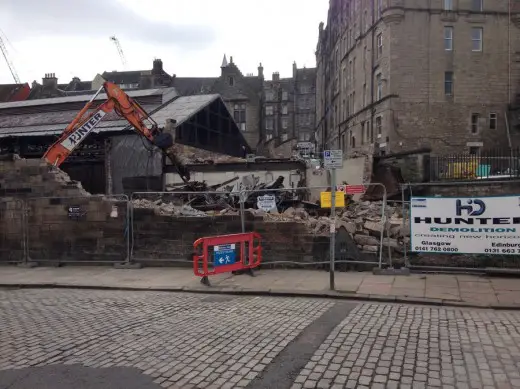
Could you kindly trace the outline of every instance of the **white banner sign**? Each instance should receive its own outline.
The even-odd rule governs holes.
[[[418,252],[453,254],[453,253],[466,254],[516,255],[520,254],[520,196],[503,196],[501,197],[482,197],[474,198],[460,197],[452,198],[430,197],[412,197],[410,207],[411,239],[411,251]]]
[[[258,196],[257,199],[257,205],[258,209],[260,209],[266,212],[268,212],[272,210],[277,208],[276,203],[276,199],[274,195],[264,195],[262,196]]]

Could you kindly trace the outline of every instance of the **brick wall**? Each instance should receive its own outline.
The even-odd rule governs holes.
[[[449,196],[493,196],[516,195],[520,195],[520,182],[512,182],[503,184],[495,183],[496,184],[491,183],[483,185],[467,184],[469,185],[447,185],[449,186],[437,185],[429,186],[428,191],[430,195]]]
[[[133,256],[137,262],[153,260],[162,264],[172,260],[177,261],[190,260],[193,252],[193,244],[195,240],[202,237],[237,233],[241,233],[241,221],[238,215],[227,215],[203,218],[198,217],[176,217],[156,215],[152,209],[134,209],[134,241]],[[327,253],[328,238],[325,247],[322,239],[316,238],[310,234],[303,223],[291,222],[265,222],[262,217],[257,216],[247,213],[247,219],[245,225],[246,231],[254,231],[262,235],[262,242],[264,262],[281,261],[310,262],[317,261],[320,257],[320,252]]]
[[[0,159],[0,262],[21,262],[26,254],[29,260],[40,262],[76,261],[81,262],[121,262],[127,258],[127,239],[134,228],[133,254],[137,258],[146,259],[161,265],[171,260],[187,260],[192,251],[193,242],[200,237],[241,232],[240,216],[227,215],[212,217],[177,217],[156,215],[153,209],[134,209],[132,224],[128,221],[127,202],[101,196],[93,196],[84,191],[79,183],[71,181],[65,173],[38,160],[24,160],[10,156]],[[266,261],[280,260],[300,262],[318,260],[327,252],[328,238],[316,237],[309,233],[304,224],[295,222],[268,222],[259,217],[248,213],[245,230],[259,232],[263,236],[264,257]]]

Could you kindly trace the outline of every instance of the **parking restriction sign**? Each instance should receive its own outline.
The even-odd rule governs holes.
[[[343,167],[343,163],[342,150],[325,150],[324,153],[324,167],[327,169],[339,169]]]

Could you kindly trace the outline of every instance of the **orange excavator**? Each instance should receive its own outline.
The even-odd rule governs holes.
[[[190,180],[190,175],[188,170],[177,157],[172,148],[174,142],[171,134],[163,131],[142,107],[115,84],[110,82],[106,81],[66,128],[60,137],[46,152],[43,157],[47,162],[56,166],[60,166],[72,152],[76,149],[107,114],[113,111],[119,116],[124,118],[133,126],[137,133],[144,137],[154,145],[161,149],[170,160],[185,183]],[[92,108],[95,98],[104,90],[108,98],[88,115],[87,112]]]

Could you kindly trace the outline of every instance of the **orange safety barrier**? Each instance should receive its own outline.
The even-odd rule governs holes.
[[[197,276],[202,277],[201,282],[209,286],[209,281],[208,276],[229,272],[246,271],[253,276],[252,270],[260,265],[262,258],[261,236],[255,232],[243,233],[200,238],[195,241],[193,245],[194,249],[193,259],[194,273]]]

